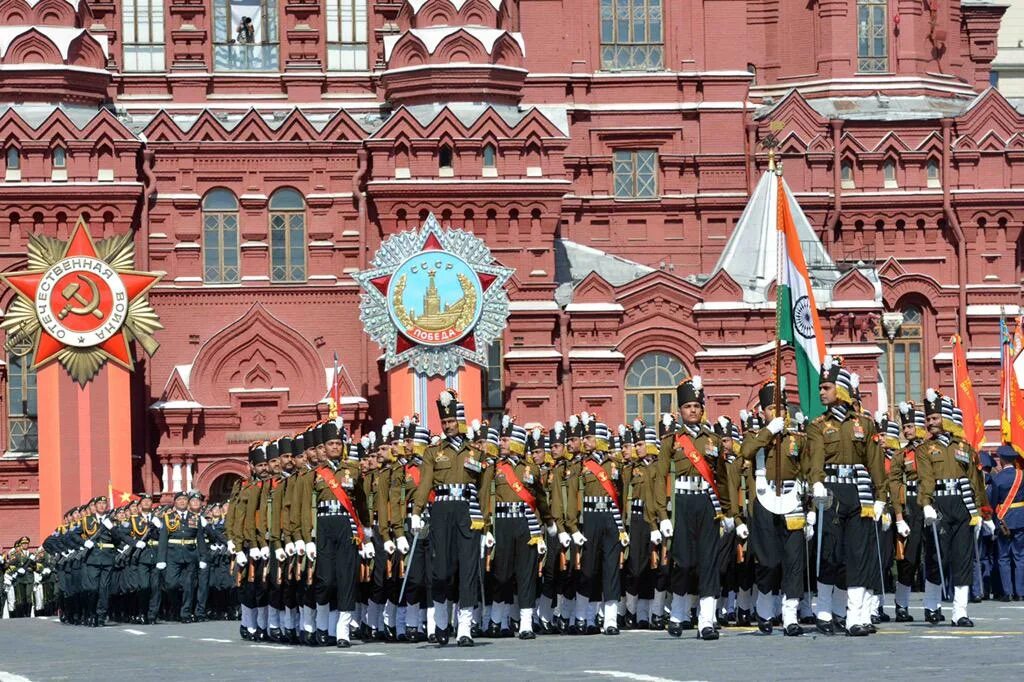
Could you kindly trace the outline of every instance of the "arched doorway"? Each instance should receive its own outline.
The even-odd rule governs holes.
[[[653,424],[659,419],[661,414],[675,410],[675,387],[690,374],[688,370],[678,358],[667,353],[654,351],[646,353],[638,357],[628,368],[625,379],[626,415],[627,424],[638,418]]]
[[[212,503],[221,503],[226,501],[230,498],[233,487],[242,477],[234,473],[224,473],[215,478],[211,484],[208,499]]]

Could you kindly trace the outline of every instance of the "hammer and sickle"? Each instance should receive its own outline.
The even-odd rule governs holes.
[[[57,317],[62,320],[70,314],[81,315],[91,314],[102,321],[104,316],[102,312],[98,310],[100,299],[98,285],[93,281],[82,274],[78,274],[78,279],[87,285],[92,295],[87,300],[80,291],[82,285],[77,282],[72,282],[65,286],[61,293],[67,302]],[[74,302],[78,302],[81,306],[75,306]]]

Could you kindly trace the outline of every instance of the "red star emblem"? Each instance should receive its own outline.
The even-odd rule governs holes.
[[[6,274],[3,279],[36,308],[41,328],[32,366],[37,368],[52,361],[63,348],[95,348],[108,359],[130,370],[133,365],[123,328],[130,303],[142,295],[161,278],[159,274],[115,269],[100,259],[86,224],[80,219],[59,260],[44,271],[30,271]]]

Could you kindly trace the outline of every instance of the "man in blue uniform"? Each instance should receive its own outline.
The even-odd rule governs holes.
[[[1014,598],[1019,600],[1024,594],[1024,482],[1024,473],[1019,456],[1011,445],[1002,445],[996,452],[1003,467],[993,479],[991,501],[997,521],[996,539],[998,550],[998,563],[1002,589],[1001,601],[1009,601]]]

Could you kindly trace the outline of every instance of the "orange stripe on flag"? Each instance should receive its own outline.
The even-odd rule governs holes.
[[[783,235],[788,260],[792,262],[805,282],[808,292],[813,292],[813,288],[800,243],[799,237],[784,187],[782,176],[777,177],[777,221],[778,229]],[[816,336],[816,344],[819,355],[819,362],[827,355],[823,333]],[[815,330],[821,330],[820,322],[816,305],[811,305],[810,312]],[[777,282],[781,277],[781,273],[777,273]]]

